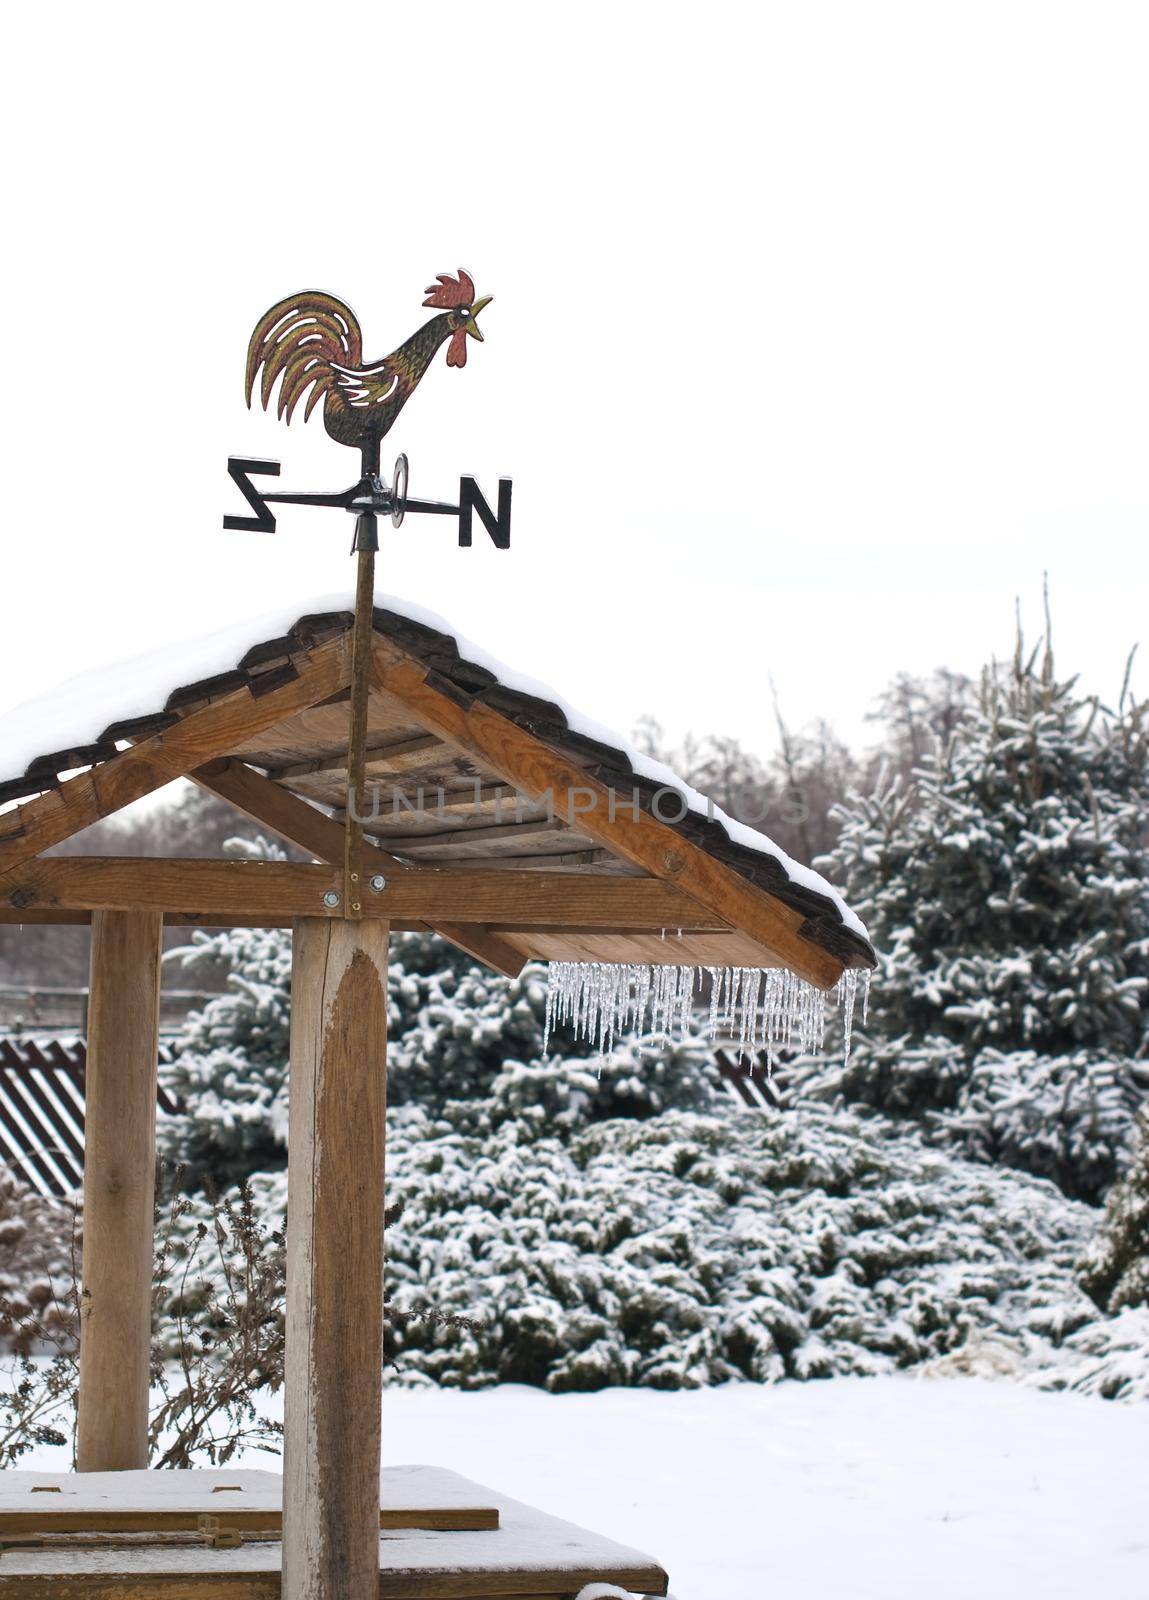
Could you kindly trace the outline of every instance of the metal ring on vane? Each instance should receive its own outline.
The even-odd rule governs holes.
[[[407,455],[400,453],[395,462],[391,518],[394,527],[400,527],[404,519],[408,497],[409,465]]]

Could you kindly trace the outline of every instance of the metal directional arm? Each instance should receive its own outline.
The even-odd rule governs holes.
[[[475,511],[496,548],[510,548],[511,482],[507,479],[500,479],[497,509],[492,511],[472,477],[461,477],[459,503],[449,503],[410,497],[406,491],[409,471],[406,456],[397,458],[393,487],[376,472],[365,472],[357,484],[336,493],[286,492],[263,493],[251,480],[252,476],[279,476],[279,463],[229,457],[228,472],[256,514],[251,517],[224,516],[225,529],[275,532],[275,519],[269,508],[273,505],[309,506],[344,510],[360,516],[367,514],[388,515],[397,528],[408,513],[437,516],[453,516],[458,520],[460,545],[466,547],[472,543],[473,515]]]

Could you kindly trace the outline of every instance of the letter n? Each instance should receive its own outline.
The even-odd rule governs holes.
[[[473,513],[476,512],[497,549],[508,549],[510,545],[512,481],[500,478],[497,513],[492,511],[472,477],[461,477],[460,484],[459,524],[459,547],[470,547],[472,542]]]

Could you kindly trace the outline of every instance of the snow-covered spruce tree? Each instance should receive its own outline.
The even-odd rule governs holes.
[[[158,1118],[157,1141],[162,1159],[185,1170],[186,1184],[197,1187],[206,1177],[222,1189],[254,1172],[283,1166],[286,1158],[287,1105],[286,1092],[289,1049],[291,937],[281,930],[236,928],[210,935],[195,933],[191,945],[175,953],[190,970],[206,968],[226,976],[228,989],[187,1018],[173,1061],[160,1069],[166,1089],[183,1104],[182,1114]]]
[[[888,779],[842,808],[840,844],[821,864],[835,881],[844,881],[881,954],[867,1029],[844,1072],[816,1063],[798,1072],[799,1092],[836,1093],[920,1120],[932,1133],[980,1158],[1016,1165],[1053,1178],[1071,1195],[1099,1199],[1120,1169],[1136,1110],[1149,1089],[1145,996],[1149,983],[1149,854],[1145,825],[1149,785],[1149,714],[1124,689],[1116,710],[1080,696],[1073,680],[1058,680],[1048,645],[1025,658],[1020,636],[1012,663],[985,671],[978,699],[916,769],[912,787]]]

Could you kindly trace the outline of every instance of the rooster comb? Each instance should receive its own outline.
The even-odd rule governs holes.
[[[459,268],[458,279],[446,274],[437,274],[437,283],[426,288],[427,298],[423,301],[424,306],[447,310],[472,304],[474,299],[474,282],[465,269]]]

